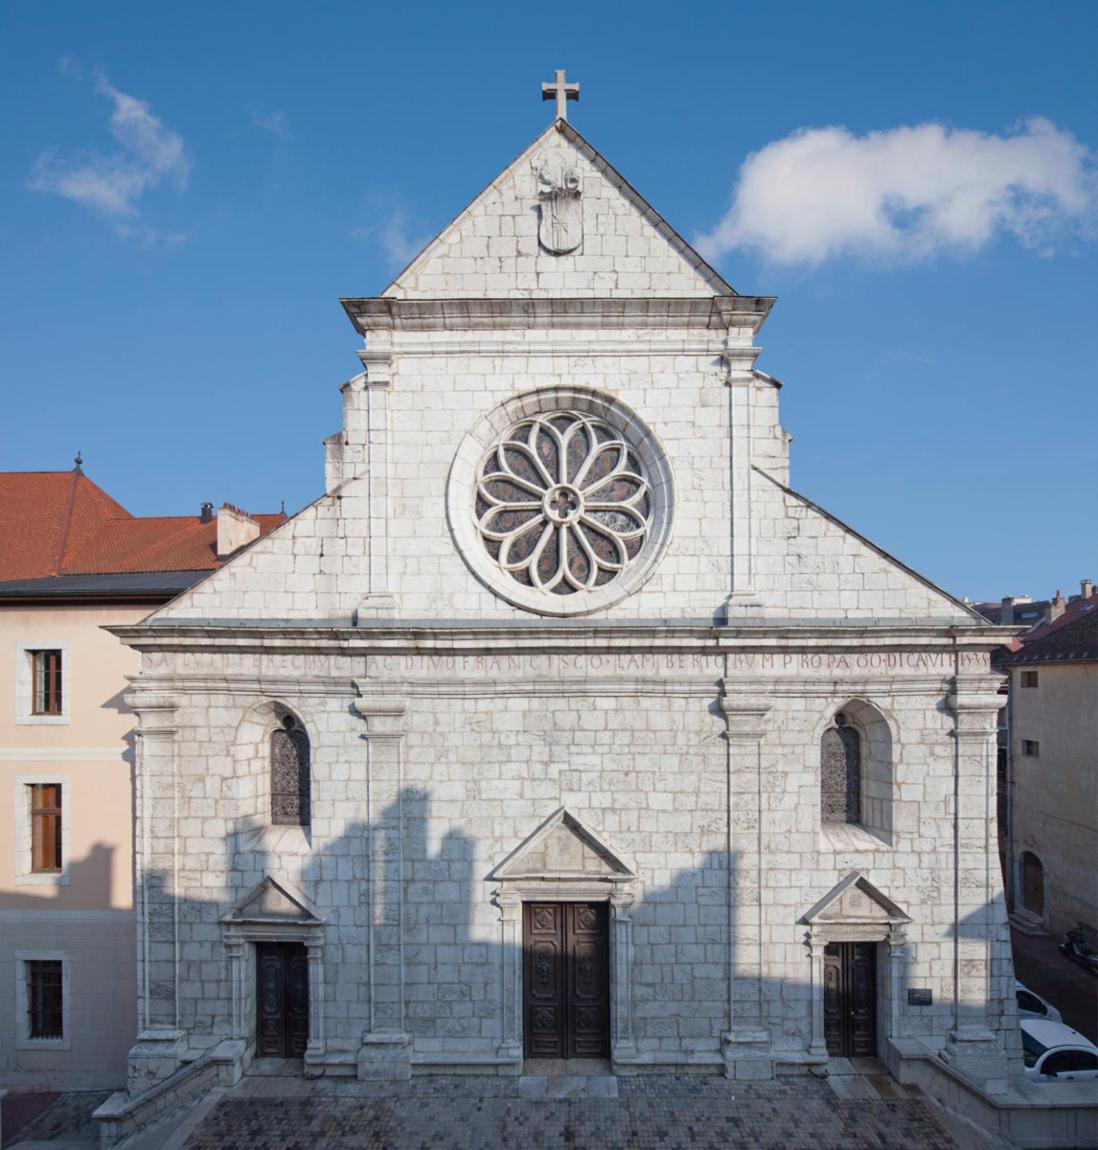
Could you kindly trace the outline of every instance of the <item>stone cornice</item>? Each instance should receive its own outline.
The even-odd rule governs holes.
[[[541,621],[527,625],[464,625],[380,624],[367,627],[305,626],[258,626],[252,622],[236,624],[131,624],[105,628],[137,650],[182,651],[228,649],[253,652],[303,651],[338,654],[400,653],[404,654],[529,652],[544,653],[648,652],[717,655],[728,653],[866,652],[987,652],[1003,644],[1017,628],[978,624],[905,624],[873,623],[837,626],[772,622],[755,625],[707,626],[642,624],[610,625],[549,624]]]
[[[365,336],[372,331],[449,331],[527,329],[533,328],[586,329],[703,328],[713,330],[748,328],[757,333],[775,303],[774,297],[732,296],[705,297],[637,298],[566,298],[546,299],[500,298],[413,300],[382,297],[346,298],[340,301],[356,329]]]

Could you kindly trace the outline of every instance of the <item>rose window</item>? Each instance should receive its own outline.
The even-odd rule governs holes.
[[[519,584],[564,597],[612,583],[632,564],[643,548],[652,524],[652,492],[643,466],[628,442],[604,420],[572,410],[526,418],[513,425],[483,460],[478,477],[475,516],[483,546],[498,566]]]

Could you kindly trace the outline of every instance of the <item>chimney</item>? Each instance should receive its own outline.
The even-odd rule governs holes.
[[[208,523],[212,521],[213,517],[213,506],[211,502],[205,502],[201,504],[200,515],[200,523]]]
[[[1085,599],[1089,598],[1093,595],[1095,590],[1093,581],[1089,579],[1082,579],[1080,585],[1082,598]]]
[[[1061,590],[1057,589],[1056,594],[1049,604],[1049,612],[1048,616],[1051,621],[1058,619],[1064,613],[1066,606],[1066,601],[1062,594]]]
[[[1004,596],[1001,601],[1000,616],[999,621],[1000,625],[1009,625],[1014,623],[1014,605],[1015,599],[1011,596]]]
[[[257,521],[235,506],[225,503],[217,514],[217,558],[222,559],[228,557],[247,544],[258,538],[260,534],[260,527]]]

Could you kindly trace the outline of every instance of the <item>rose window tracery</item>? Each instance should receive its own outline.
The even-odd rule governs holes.
[[[498,566],[518,584],[563,597],[612,584],[642,551],[651,527],[653,510],[651,485],[637,453],[620,433],[602,419],[573,410],[528,417],[514,424],[486,455],[479,469],[474,516],[483,546]]]

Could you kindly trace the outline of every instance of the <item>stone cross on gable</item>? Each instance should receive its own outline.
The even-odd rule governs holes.
[[[580,86],[578,82],[572,83],[565,82],[565,69],[558,69],[555,73],[556,78],[554,83],[542,82],[542,100],[556,99],[556,118],[567,122],[567,100],[573,100],[578,101],[580,96]]]

